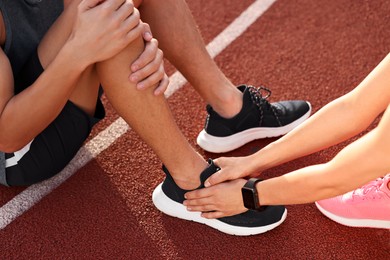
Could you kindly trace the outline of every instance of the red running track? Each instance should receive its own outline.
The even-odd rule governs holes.
[[[288,217],[281,226],[265,234],[248,237],[237,237],[224,234],[203,225],[177,219],[164,215],[154,208],[151,199],[151,194],[155,186],[163,180],[160,161],[131,129],[112,145],[39,202],[0,231],[0,258],[7,259],[242,259],[390,259],[390,234],[388,230],[355,228],[341,226],[324,217],[313,204],[288,206]],[[310,101],[315,111],[330,101],[352,89],[370,72],[389,51],[390,41],[390,2],[383,0],[331,0],[327,1],[295,0],[279,0],[244,33],[217,57],[216,62],[234,83],[263,84],[272,89],[272,100],[293,99],[305,99]],[[207,44],[251,4],[253,0],[232,0],[218,1],[190,0],[189,4]],[[205,153],[195,143],[196,136],[202,128],[205,116],[204,103],[188,84],[168,99],[179,126],[189,140],[205,157],[215,158],[221,155]],[[303,166],[327,161],[347,144],[343,143],[324,152],[320,152],[266,171],[264,177],[276,176]],[[252,153],[275,139],[267,139],[253,142],[227,155],[243,155]],[[4,205],[25,189],[0,187],[0,203]],[[107,127],[117,118],[110,105],[105,102],[108,114],[107,118],[96,127],[91,138]],[[174,68],[168,65],[168,71],[173,74]]]

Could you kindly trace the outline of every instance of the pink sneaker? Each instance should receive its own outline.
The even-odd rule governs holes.
[[[387,174],[384,178],[380,178],[367,184],[360,188],[342,195],[332,198],[319,201],[315,203],[318,209],[326,216],[334,221],[347,226],[358,227],[365,227],[390,229],[390,191],[387,185],[390,180],[390,174]]]

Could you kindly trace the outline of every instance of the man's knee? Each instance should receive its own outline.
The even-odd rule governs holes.
[[[136,8],[137,8],[142,4],[143,0],[133,0],[133,3]]]
[[[79,5],[82,0],[65,0],[63,1],[64,3],[64,8],[66,8],[72,4]]]
[[[82,0],[64,0],[64,6],[65,8],[69,6],[69,5],[73,3],[74,4],[78,5]],[[143,0],[133,0],[133,3],[136,8],[137,8],[142,4]]]

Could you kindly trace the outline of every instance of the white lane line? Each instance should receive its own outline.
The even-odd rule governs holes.
[[[53,178],[29,187],[5,204],[0,209],[0,230],[3,229],[14,220],[32,207],[53,190],[64,182],[82,167],[110,146],[117,139],[130,129],[123,119],[119,118],[87,143],[81,148],[69,165]],[[250,6],[210,43],[208,44],[207,49],[213,59],[216,56],[226,48],[263,14],[276,0],[257,0]],[[179,72],[175,72],[170,78],[171,83],[165,94],[167,98],[182,87],[187,81]]]

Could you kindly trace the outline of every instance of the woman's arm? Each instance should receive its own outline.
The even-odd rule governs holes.
[[[266,205],[293,204],[310,202],[338,195],[354,189],[378,177],[386,175],[390,170],[390,72],[390,56],[389,54],[357,88],[342,98],[348,101],[347,111],[342,111],[339,102],[347,102],[339,99],[327,106],[300,127],[274,143],[252,156],[236,158],[224,158],[215,160],[221,170],[215,174],[214,184],[221,180],[232,179],[236,180],[220,183],[207,188],[187,193],[185,204],[191,211],[215,211],[208,213],[202,213],[203,217],[214,218],[240,213],[245,210],[241,197],[240,191],[246,180],[238,177],[248,176],[257,170],[261,170],[318,150],[343,140],[357,129],[365,129],[382,110],[386,110],[378,126],[372,131],[343,149],[328,163],[306,167],[287,174],[258,183],[257,187],[261,204]],[[341,115],[342,121],[336,118]],[[347,128],[346,132],[342,127]]]
[[[279,165],[286,162],[318,151],[339,143],[357,134],[366,129],[379,114],[385,110],[390,101],[390,53],[354,90],[330,103],[321,109],[305,122],[289,133],[278,140],[270,144],[256,153],[247,157],[229,158],[219,158],[214,161],[222,170],[210,177],[208,181],[211,186],[221,182],[253,175],[272,167]]]
[[[375,129],[358,140],[347,146],[334,157],[330,162],[320,165],[315,165],[298,170],[285,175],[258,183],[257,186],[261,203],[265,205],[292,204],[305,203],[336,196],[352,190],[361,186],[376,178],[385,176],[390,170],[390,105],[389,105],[379,124]]]
[[[308,203],[342,194],[359,187],[379,177],[383,177],[390,172],[390,162],[389,158],[390,154],[390,105],[389,105],[380,123],[375,129],[358,140],[347,146],[341,151],[329,162],[324,164],[309,166],[281,176],[265,180],[256,184],[256,188],[258,192],[259,200],[261,205],[283,205]],[[247,180],[242,179],[235,180],[215,185],[207,188],[190,192],[185,195],[187,200],[184,203],[190,211],[213,212],[202,213],[202,216],[208,218],[217,218],[237,214],[245,211],[240,191]]]

